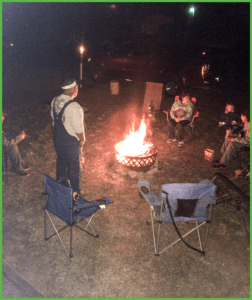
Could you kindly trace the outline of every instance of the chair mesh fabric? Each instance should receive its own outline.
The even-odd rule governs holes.
[[[175,217],[193,217],[194,215],[195,210],[197,203],[199,199],[185,199],[187,200],[181,199],[177,199],[178,207],[175,213]]]
[[[71,202],[73,198],[73,192],[72,188],[67,187],[57,182],[51,178],[45,175],[44,176],[44,183],[47,195],[48,195],[48,201],[46,207],[46,209],[63,220],[69,224],[73,223],[72,222],[71,217]]]
[[[139,180],[139,184],[140,192],[142,186],[146,187],[150,192],[147,194],[141,193],[144,197],[153,207],[155,211],[156,215],[159,220],[172,222],[166,199],[166,193],[168,194],[168,198],[170,205],[172,214],[175,222],[208,221],[207,206],[216,204],[216,191],[217,187],[212,181],[208,180],[204,180],[199,183],[182,183],[166,184],[162,186],[162,190],[161,195],[156,194],[151,192],[150,187],[149,181],[143,180]],[[191,202],[185,205],[185,201]],[[186,211],[187,215],[185,213],[186,208],[190,209]],[[179,211],[184,213],[180,214],[179,215]],[[181,206],[181,205],[183,205],[183,210]],[[160,214],[162,210],[162,216]]]
[[[86,199],[79,198],[77,204],[86,204],[89,208],[82,210],[79,212],[74,212],[72,218],[71,214],[72,214],[71,210],[73,195],[73,189],[62,184],[45,175],[44,176],[44,183],[46,191],[48,195],[48,201],[46,207],[46,209],[63,220],[69,224],[72,224],[80,221],[90,216],[99,209],[98,203],[89,203]]]

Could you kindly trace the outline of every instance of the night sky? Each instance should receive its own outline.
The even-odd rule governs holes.
[[[40,62],[64,61],[68,58],[77,56],[76,48],[80,42],[84,42],[89,48],[95,48],[103,42],[109,40],[117,44],[133,36],[132,24],[144,18],[149,15],[161,13],[174,19],[171,29],[181,36],[188,30],[193,35],[198,44],[206,40],[213,44],[227,44],[231,41],[249,41],[249,3],[195,3],[196,10],[194,18],[190,17],[186,11],[191,3],[113,3],[99,3],[82,3],[2,3],[3,41],[3,61],[9,50],[17,54],[16,58]]]

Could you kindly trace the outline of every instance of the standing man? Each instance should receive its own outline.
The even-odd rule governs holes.
[[[67,179],[69,180],[74,192],[80,194],[79,179],[80,181],[80,153],[85,143],[84,118],[84,113],[82,107],[74,100],[78,94],[78,85],[76,79],[64,79],[61,87],[63,90],[62,94],[54,98],[51,104],[51,113],[54,128],[53,133],[54,146],[57,154],[56,173],[57,181]]]

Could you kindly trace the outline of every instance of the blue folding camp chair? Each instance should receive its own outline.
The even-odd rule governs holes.
[[[97,238],[98,236],[95,232],[91,224],[92,218],[99,208],[104,207],[108,204],[113,203],[110,199],[106,197],[98,200],[89,202],[83,198],[79,197],[75,200],[73,198],[73,189],[58,182],[54,180],[46,175],[43,176],[45,190],[44,194],[46,195],[46,204],[44,208],[45,212],[45,240],[48,240],[55,235],[57,235],[62,245],[66,252],[67,256],[71,258],[85,233]],[[67,250],[62,238],[61,239],[60,232],[69,227],[70,227],[70,248],[69,253]],[[81,235],[73,247],[73,245],[73,226],[81,230]],[[63,221],[65,226],[60,229],[56,229],[56,225],[60,219]],[[47,235],[47,219],[50,219],[51,229]],[[77,224],[83,221],[87,222],[84,228]],[[54,228],[54,233],[50,234],[53,230]]]
[[[151,216],[150,222],[152,226],[154,247],[154,252],[157,256],[178,242],[181,241],[190,248],[203,254],[205,253],[206,244],[209,226],[212,206],[216,204],[216,190],[217,186],[210,180],[204,180],[199,183],[178,183],[162,185],[161,195],[151,192],[150,182],[145,180],[139,180],[138,185],[141,197],[142,197],[150,204]],[[161,227],[164,226],[180,238],[176,240],[168,243],[168,246],[159,251],[159,246],[161,242]],[[196,231],[197,231],[199,246],[196,247],[190,244],[187,239],[189,235]],[[206,227],[204,231],[205,241],[203,246],[201,240],[203,225]],[[184,223],[190,223],[190,226],[194,225],[195,226],[188,231],[188,226],[180,226]],[[155,231],[159,230],[157,236]],[[157,225],[158,229],[154,230]],[[173,222],[173,227],[171,226]]]

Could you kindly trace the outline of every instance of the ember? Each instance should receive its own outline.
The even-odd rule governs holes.
[[[137,168],[150,166],[155,163],[157,153],[158,151],[156,147],[151,143],[144,141],[146,134],[146,125],[143,117],[138,131],[135,131],[134,126],[135,123],[133,123],[132,129],[129,134],[126,136],[125,140],[120,142],[115,145],[116,155],[116,160],[120,163],[126,166]]]

